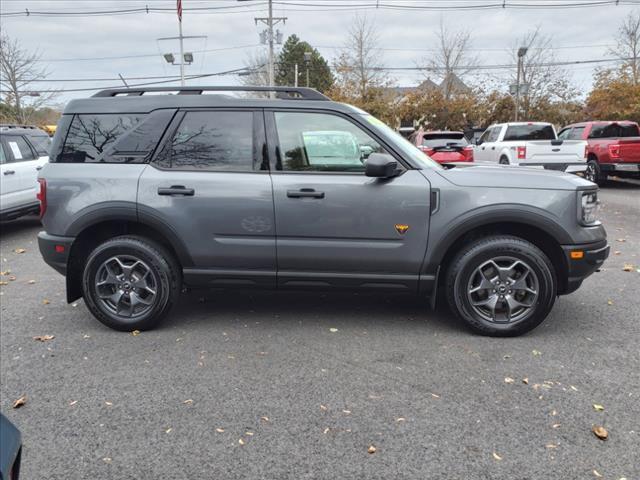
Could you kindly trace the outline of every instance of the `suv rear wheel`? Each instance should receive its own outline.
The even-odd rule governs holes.
[[[557,289],[556,280],[552,264],[546,255],[533,244],[517,237],[507,236],[493,236],[480,239],[469,245],[456,255],[447,274],[446,281],[446,294],[451,309],[477,333],[493,336],[514,336],[522,334],[536,327],[546,318],[555,301]]]
[[[171,254],[159,245],[142,237],[124,236],[108,240],[96,247],[90,255],[84,269],[82,286],[85,302],[92,314],[105,325],[120,331],[147,330],[155,327],[168,312],[176,301],[180,291],[180,279],[178,266]]]

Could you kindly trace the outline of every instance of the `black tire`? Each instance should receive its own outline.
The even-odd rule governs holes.
[[[178,299],[181,288],[181,275],[179,265],[173,256],[162,246],[145,238],[136,236],[121,236],[106,241],[96,247],[89,256],[84,268],[82,281],[83,297],[90,312],[104,325],[119,331],[148,330],[156,327],[167,314]],[[116,270],[123,260],[130,263],[125,268],[135,268],[129,276],[129,280],[124,279],[125,270],[121,270],[122,275],[110,276],[115,264]],[[98,274],[111,279],[119,278],[118,282],[125,282],[117,286],[110,280],[99,282]],[[131,315],[119,314],[120,304],[128,305]],[[120,297],[117,303],[111,301],[110,293]],[[138,289],[138,282],[142,282],[141,276],[145,279],[145,287]],[[149,272],[142,275],[135,271]],[[133,301],[134,295],[136,299],[135,306]],[[126,291],[122,289],[126,283]]]
[[[501,156],[499,160],[499,164],[504,165],[509,165],[510,163],[508,158],[504,156]]]
[[[501,235],[482,238],[464,246],[452,261],[446,275],[446,297],[451,310],[475,332],[483,335],[504,337],[524,334],[539,325],[547,316],[553,306],[557,293],[557,282],[553,266],[547,256],[533,244],[518,237]],[[470,285],[478,278],[487,279],[480,273],[482,265],[490,265],[486,268],[493,269],[491,261],[499,259],[496,267],[501,262],[517,261],[516,276],[521,274],[517,270],[526,268],[530,271],[524,276],[535,282],[536,296],[528,292],[517,290],[513,295],[511,290],[496,292],[497,284],[479,291],[500,298],[517,299],[516,302],[532,302],[529,307],[520,307],[523,312],[520,317],[514,316],[513,320],[501,321],[496,312],[500,310],[494,302],[494,321],[488,320],[481,311],[483,307],[477,305],[487,300],[480,299],[474,306]],[[499,299],[497,305],[504,306],[511,316],[511,301]],[[501,283],[499,288],[511,288]],[[523,301],[525,295],[531,297]]]
[[[585,173],[585,178],[590,181],[602,186],[606,183],[607,179],[607,175],[603,173],[597,160],[593,158],[590,158],[587,163],[587,169]]]

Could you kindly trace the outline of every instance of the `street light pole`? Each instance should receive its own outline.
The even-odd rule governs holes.
[[[517,122],[519,119],[520,99],[521,91],[521,86],[520,81],[523,58],[526,54],[528,49],[527,47],[522,47],[518,49],[517,56],[517,67],[516,90],[515,120]]]
[[[180,55],[180,68],[181,86],[185,86],[185,81],[184,58],[184,48],[183,41],[182,18],[182,14],[179,17],[179,33]]]

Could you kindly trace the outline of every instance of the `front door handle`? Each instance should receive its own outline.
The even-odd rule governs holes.
[[[11,175],[15,174],[15,171],[11,170],[6,170],[4,173],[4,175]]]
[[[481,149],[484,150],[485,150],[485,149],[484,145]]]
[[[325,197],[325,193],[316,191],[310,188],[303,188],[299,190],[287,190],[287,197],[292,198],[316,198],[321,199]]]
[[[491,148],[491,150],[495,150],[495,146]]]
[[[37,166],[36,169],[38,171],[42,170],[43,166]]]
[[[187,188],[183,186],[179,185],[175,185],[170,187],[162,187],[158,188],[158,195],[169,196],[194,196],[195,192],[194,188]]]

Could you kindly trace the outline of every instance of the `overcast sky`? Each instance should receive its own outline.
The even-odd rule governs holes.
[[[144,82],[134,77],[179,75],[179,67],[167,64],[160,54],[178,51],[178,41],[162,41],[158,38],[178,35],[176,13],[140,13],[116,16],[81,16],[76,18],[43,16],[6,17],[5,13],[23,11],[74,12],[137,8],[145,6],[175,8],[175,0],[55,0],[1,0],[0,25],[3,33],[19,40],[26,49],[40,51],[53,79],[117,78],[119,72],[131,83]],[[640,7],[623,3],[619,5],[565,9],[505,9],[474,11],[401,11],[376,9],[360,10],[377,23],[384,64],[389,67],[412,67],[430,54],[441,17],[449,28],[471,30],[474,50],[481,64],[510,64],[508,49],[526,31],[538,26],[553,40],[555,60],[585,60],[609,58],[608,49],[614,42],[615,31],[626,15]],[[185,40],[185,51],[195,51],[195,63],[187,68],[187,74],[214,73],[243,67],[249,55],[260,50],[258,34],[265,26],[255,26],[254,17],[267,15],[262,1],[238,4],[232,0],[183,0],[183,8],[195,7],[240,5],[241,9],[222,13],[183,12],[184,35],[204,35],[206,39]],[[285,37],[294,33],[314,46],[331,62],[345,42],[345,33],[356,14],[355,9],[336,11],[336,7],[286,6],[276,5],[273,14],[287,17],[286,25],[277,25]],[[69,89],[121,85],[119,81],[47,82],[37,84],[40,89]],[[589,90],[595,65],[566,66],[576,86],[584,92]],[[240,83],[239,77],[233,75],[188,81],[194,85],[229,85]],[[421,82],[421,72],[395,73],[392,74],[400,86],[410,86]],[[387,4],[436,4],[439,0],[381,0]],[[348,0],[297,0],[297,4],[346,4]],[[491,78],[508,83],[509,70],[499,70],[490,72]],[[75,97],[89,96],[92,92],[69,92],[60,96],[60,103]],[[482,3],[482,0],[458,0],[449,4]],[[352,3],[375,3],[375,0],[360,0]],[[553,0],[539,0],[539,5]],[[484,0],[492,4],[498,0]]]

